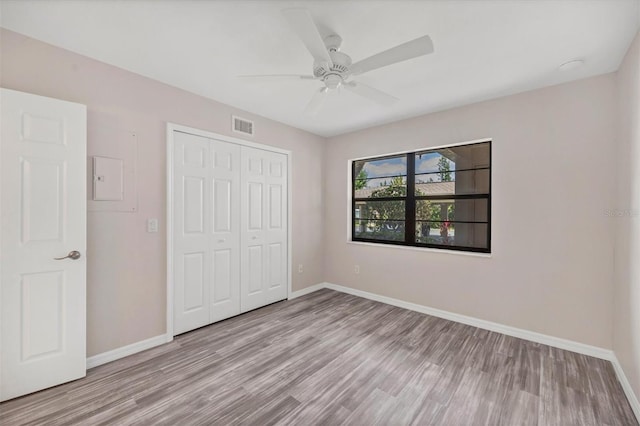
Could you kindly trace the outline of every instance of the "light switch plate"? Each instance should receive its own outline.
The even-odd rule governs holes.
[[[157,233],[158,231],[158,219],[152,218],[147,220],[147,232],[150,233]]]

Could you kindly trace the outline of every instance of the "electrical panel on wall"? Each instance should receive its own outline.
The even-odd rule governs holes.
[[[124,187],[123,183],[124,161],[121,159],[117,159],[105,157],[95,156],[93,158],[93,200],[98,201],[122,201],[124,198]]]
[[[137,192],[137,136],[135,132],[120,128],[120,123],[93,113],[89,117],[87,153],[89,157],[88,166],[88,211],[137,212],[138,197]]]

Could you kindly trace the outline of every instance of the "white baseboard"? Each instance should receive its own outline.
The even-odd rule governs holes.
[[[615,371],[617,377],[623,389],[632,408],[637,419],[640,421],[640,402],[638,398],[635,394],[632,388],[630,383],[627,378],[619,361],[614,353],[613,358],[610,360],[612,364]]]
[[[296,291],[294,291],[290,294],[288,299],[290,300],[295,298],[300,297],[305,295],[319,290],[325,288],[325,283],[321,283]]]
[[[164,334],[157,336],[115,349],[99,354],[87,358],[87,370],[125,357],[166,343],[172,340]]]
[[[550,346],[607,360],[613,360],[613,351],[606,349],[539,333],[480,319],[396,299],[331,283],[325,283],[324,287],[330,289],[399,307],[464,324],[499,333]]]

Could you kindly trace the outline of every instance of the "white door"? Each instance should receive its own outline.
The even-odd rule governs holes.
[[[172,218],[173,302],[173,333],[178,334],[287,298],[288,280],[287,155],[174,130],[173,139],[170,186],[173,192]]]
[[[287,298],[287,270],[288,266],[287,249],[287,159],[286,155],[249,147],[243,146],[241,158],[242,162],[241,243],[241,308],[243,312],[283,299]]]
[[[4,89],[0,89],[1,117],[1,230],[0,251],[1,261],[0,284],[1,331],[0,346],[0,400],[6,400],[85,376],[86,372],[86,106]]]
[[[240,149],[238,145],[180,132],[174,132],[174,250],[174,333],[179,334],[240,313],[240,223],[239,219],[240,197]]]
[[[266,179],[266,196],[265,201],[267,205],[266,210],[266,239],[267,257],[265,277],[266,276],[265,288],[267,303],[273,303],[287,298],[288,294],[288,250],[287,246],[288,240],[287,228],[288,220],[287,155],[267,151],[266,160],[268,164]]]
[[[174,224],[173,228],[174,250],[174,333],[179,334],[209,324],[210,309],[209,304],[210,296],[211,264],[208,260],[211,229],[211,188],[209,177],[209,170],[211,159],[210,143],[209,139],[174,131],[174,201],[173,212]]]
[[[210,322],[218,321],[236,315],[240,313],[240,145],[214,140],[211,142],[212,160],[211,175],[212,189],[212,235],[210,248],[211,252],[212,278],[210,285]]]

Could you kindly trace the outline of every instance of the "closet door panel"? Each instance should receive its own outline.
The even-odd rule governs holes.
[[[233,262],[232,261],[233,255],[232,250],[226,249],[213,250],[212,257],[212,262],[213,278],[211,288],[211,299],[213,311],[216,311],[216,305],[219,309],[226,304],[232,304],[234,299],[239,299],[239,297],[235,297],[234,280]],[[220,313],[212,312],[212,317],[221,316]]]
[[[271,290],[279,287],[284,284],[284,278],[282,269],[283,255],[283,244],[279,243],[271,243],[269,246],[269,254],[268,277],[268,289]]]
[[[174,174],[173,185],[175,202],[173,207],[174,225],[173,229],[174,249],[173,255],[174,271],[173,277],[174,287],[174,333],[179,334],[209,323],[209,284],[211,277],[211,268],[209,260],[209,224],[206,218],[211,214],[210,203],[211,205],[209,173],[209,142],[206,138],[174,132]]]
[[[183,312],[188,313],[197,310],[206,309],[205,296],[205,252],[195,252],[193,253],[186,253],[183,255],[182,262],[183,273],[182,277],[183,283]]]
[[[195,234],[200,235],[204,235],[204,224],[205,204],[204,190],[206,182],[205,178],[198,176],[182,176],[182,185],[183,195],[182,199],[183,209],[183,218],[182,227],[183,235]]]
[[[264,268],[263,255],[263,248],[261,244],[257,245],[249,245],[247,252],[247,270],[245,271],[248,281],[248,295],[251,296],[258,294],[262,294],[263,286],[263,272]]]
[[[210,238],[212,254],[212,279],[210,283],[211,299],[210,322],[218,321],[236,315],[240,313],[240,172],[240,147],[235,144],[214,140],[211,143],[212,159],[210,173],[212,184],[212,233]]]
[[[232,213],[231,199],[237,197],[231,193],[233,193],[233,181],[226,179],[218,179],[214,178],[213,183],[214,197],[213,208],[214,212],[213,217],[213,229],[214,233],[232,232]]]
[[[265,182],[268,189],[268,196],[266,200],[267,224],[265,235],[265,243],[268,248],[268,259],[266,263],[266,273],[267,281],[265,286],[266,302],[271,303],[287,298],[287,287],[288,267],[287,246],[288,240],[287,229],[288,219],[287,214],[288,210],[287,199],[288,190],[287,185],[287,159],[286,155],[272,152],[268,152],[265,160],[268,165]]]
[[[266,214],[265,207],[265,184],[266,180],[264,164],[266,151],[242,146],[241,151],[241,275],[241,311],[245,312],[267,304],[265,290],[264,292],[266,270],[265,265],[265,218]]]
[[[287,170],[287,159],[285,155],[253,148],[242,147],[242,177],[243,197],[241,221],[242,225],[241,239],[242,249],[241,287],[242,295],[241,306],[243,312],[283,299],[287,298]]]

